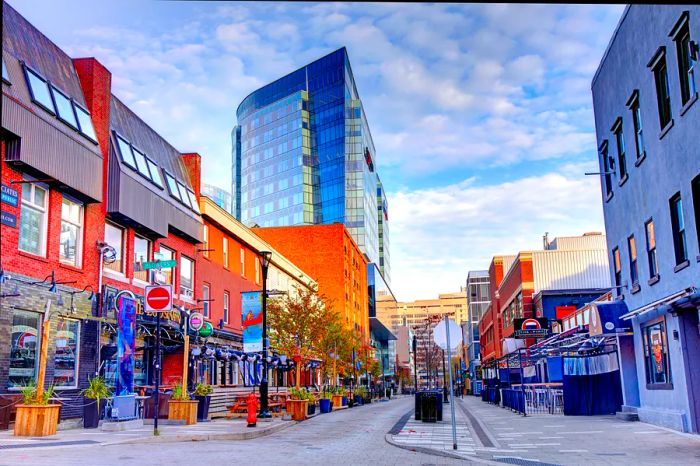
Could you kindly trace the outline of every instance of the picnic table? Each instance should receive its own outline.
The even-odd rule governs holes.
[[[249,394],[244,395],[239,395],[234,397],[234,403],[225,407],[229,410],[229,417],[243,413],[247,413],[247,399]],[[286,404],[286,399],[280,402],[277,398],[282,395],[286,396],[286,394],[273,394],[268,396],[268,407],[273,413],[273,415],[280,415],[282,409]],[[255,393],[256,397],[260,402],[260,397],[259,393]]]

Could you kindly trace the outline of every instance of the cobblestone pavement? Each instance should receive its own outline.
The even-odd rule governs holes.
[[[407,397],[321,415],[271,435],[251,440],[235,441],[215,441],[122,445],[75,445],[59,447],[8,449],[0,451],[0,465],[14,466],[49,465],[81,465],[181,465],[235,464],[252,465],[424,465],[468,465],[473,463],[466,461],[426,454],[398,448],[387,443],[385,437],[395,423],[413,408],[413,397]]]
[[[578,465],[700,465],[700,436],[681,433],[644,423],[620,421],[613,416],[572,416],[541,414],[524,417],[507,409],[485,403],[474,396],[458,400],[457,406],[462,406],[478,421],[477,426],[482,428],[487,441],[494,445],[490,448],[474,448],[479,457],[518,464],[542,465],[547,464]]]

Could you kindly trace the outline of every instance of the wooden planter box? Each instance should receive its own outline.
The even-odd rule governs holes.
[[[195,424],[197,420],[197,408],[199,403],[198,400],[174,400],[170,399],[168,403],[168,419],[184,419],[187,425]]]
[[[332,401],[334,409],[335,408],[341,408],[342,406],[342,401],[343,395],[335,395],[335,393],[332,397]]]
[[[308,400],[287,400],[287,411],[292,414],[292,419],[298,421],[302,421],[307,418]]]
[[[59,420],[60,410],[61,406],[59,404],[39,405],[30,405],[18,404],[16,407],[16,416],[14,428],[14,436],[30,436],[34,437],[47,436],[56,434],[57,427]]]

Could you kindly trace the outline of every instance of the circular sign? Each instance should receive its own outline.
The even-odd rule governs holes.
[[[521,328],[524,330],[528,329],[531,330],[537,329],[541,329],[541,326],[539,322],[535,319],[525,319],[522,323]]]
[[[156,311],[161,310],[165,310],[169,309],[171,301],[171,294],[168,287],[150,287],[147,292],[145,297],[148,308]]]
[[[199,334],[201,337],[205,337],[205,338],[209,336],[213,333],[213,326],[208,322],[204,322],[202,327],[199,330]]]
[[[613,322],[606,322],[605,325],[606,330],[613,331],[615,327]]]
[[[195,331],[196,332],[200,330],[203,326],[205,321],[203,316],[201,313],[195,312],[190,315],[189,320],[189,325],[190,329]]]

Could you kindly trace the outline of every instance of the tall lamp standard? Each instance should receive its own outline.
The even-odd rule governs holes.
[[[260,419],[273,417],[269,414],[268,400],[268,354],[269,342],[267,330],[267,311],[266,307],[267,297],[267,277],[268,269],[272,253],[269,251],[260,251],[262,266],[262,305],[263,321],[262,344],[263,342],[262,353],[263,375],[260,385],[260,411],[259,415]]]
[[[418,392],[418,383],[417,379],[418,375],[417,370],[417,356],[416,352],[417,346],[417,337],[415,333],[413,334],[412,347],[414,359],[414,392]]]

